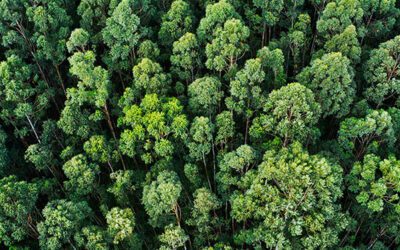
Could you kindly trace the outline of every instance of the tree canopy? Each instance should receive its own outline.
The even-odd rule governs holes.
[[[73,250],[146,249],[180,250],[283,249],[400,249],[400,0],[75,0],[0,0],[0,249],[69,249]]]

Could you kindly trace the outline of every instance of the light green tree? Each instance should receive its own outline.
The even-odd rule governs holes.
[[[283,141],[283,145],[286,146],[291,142],[295,140],[305,143],[310,139],[314,138],[319,134],[319,130],[315,126],[319,119],[321,114],[321,110],[320,106],[315,100],[314,95],[310,89],[298,83],[292,83],[277,90],[272,91],[269,95],[262,114],[254,119],[250,131],[250,135],[256,139],[264,139],[268,134],[280,137]]]
[[[179,226],[181,219],[181,214],[179,205],[178,200],[181,194],[182,190],[182,185],[176,173],[168,170],[158,173],[157,179],[153,181],[148,185],[144,186],[143,191],[143,195],[142,202],[144,206],[146,211],[150,218],[149,221],[151,225],[156,226],[161,226],[167,222],[171,220],[171,214],[174,215]]]
[[[167,13],[163,15],[160,29],[158,35],[161,43],[165,46],[170,47],[172,44],[186,33],[192,31],[194,24],[194,16],[191,9],[190,5],[184,0],[174,0],[171,5]]]
[[[207,44],[206,48],[206,52],[207,60],[205,64],[208,69],[215,70],[221,73],[223,70],[228,71],[236,67],[237,61],[246,53],[249,48],[246,42],[250,34],[249,28],[243,24],[244,23],[237,19],[230,19],[225,22],[223,28],[217,28],[215,32],[215,37],[212,42]]]
[[[196,73],[201,66],[200,53],[200,48],[197,39],[195,35],[191,33],[186,33],[173,43],[172,55],[171,55],[170,59],[172,66],[171,71],[179,77],[179,79],[186,81],[186,84],[195,80]]]
[[[136,14],[131,0],[122,0],[115,9],[112,14],[106,21],[106,26],[102,31],[104,43],[110,48],[110,50],[105,60],[110,68],[118,71],[130,69],[133,66],[136,55],[136,46],[141,36],[139,32],[140,19]]]
[[[322,117],[333,115],[339,118],[348,114],[355,95],[354,71],[350,64],[350,61],[340,53],[330,53],[324,55],[321,59],[317,59],[311,62],[311,66],[303,69],[303,71],[297,77],[298,81],[312,90],[315,95],[316,101],[321,105]]]
[[[92,212],[91,209],[85,201],[74,202],[65,200],[51,200],[45,207],[42,212],[43,214],[44,220],[38,224],[39,238],[40,248],[45,249],[54,250],[59,249],[68,245],[75,249],[76,247],[73,238],[75,234],[79,232],[86,223],[87,220]]]
[[[367,99],[374,102],[378,107],[382,105],[386,99],[387,100],[400,93],[400,80],[397,73],[399,69],[400,38],[400,36],[396,36],[396,37],[380,45],[379,48],[371,51],[370,57],[366,64],[364,75],[365,79],[368,84],[368,88],[366,89],[364,94]]]
[[[31,183],[24,181],[19,181],[16,176],[12,175],[1,179],[0,180],[0,236],[1,242],[7,246],[11,246],[29,237],[33,238],[37,237],[37,232],[35,224],[35,209],[39,194],[39,188],[35,183]]]
[[[130,208],[122,209],[118,207],[114,207],[106,214],[106,218],[108,227],[108,231],[113,239],[113,244],[118,244],[124,241],[129,241],[132,237],[134,233],[135,221],[135,217],[133,212]]]
[[[188,105],[192,113],[211,117],[217,112],[219,105],[220,107],[220,102],[223,96],[223,92],[221,90],[222,85],[218,78],[212,77],[203,77],[198,79],[197,79],[192,83],[188,86],[188,96],[189,98]]]
[[[332,247],[339,243],[339,235],[347,225],[347,221],[337,202],[342,195],[342,170],[339,165],[330,163],[324,158],[318,155],[310,155],[301,147],[300,143],[295,143],[278,151],[272,150],[266,152],[263,158],[263,162],[256,168],[249,171],[241,178],[238,184],[240,190],[231,195],[232,216],[235,220],[246,225],[246,221],[252,221],[250,225],[242,229],[235,237],[235,241],[257,246],[262,241],[268,248],[306,248],[311,249]]]

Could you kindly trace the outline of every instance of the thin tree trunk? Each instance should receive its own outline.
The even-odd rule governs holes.
[[[107,118],[107,122],[110,129],[113,137],[116,142],[118,141],[116,135],[116,133],[113,126],[110,114],[108,108],[107,104],[104,105],[104,110]],[[124,170],[126,170],[126,166],[123,158],[119,150],[120,149],[117,149],[120,160]]]
[[[31,127],[38,142],[40,144],[41,142],[38,135],[36,130],[33,124],[28,115],[25,115]]]

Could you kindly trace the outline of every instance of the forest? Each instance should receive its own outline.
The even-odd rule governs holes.
[[[160,249],[164,250],[303,249],[400,249],[400,0],[0,0],[0,248],[15,250],[43,249],[52,250]]]

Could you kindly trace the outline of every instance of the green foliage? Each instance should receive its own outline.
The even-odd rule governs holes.
[[[32,221],[32,217],[36,217],[34,215],[39,192],[38,186],[34,183],[29,183],[25,181],[19,181],[16,176],[8,176],[0,180],[0,237],[2,241],[7,247],[23,240],[29,236],[33,236],[32,228],[34,227],[34,222]]]
[[[210,116],[214,114],[217,110],[222,97],[223,97],[223,93],[221,90],[221,82],[217,78],[211,77],[204,77],[196,80],[188,86],[188,92],[189,100],[188,105],[191,111],[195,114]]]
[[[40,222],[38,225],[40,247],[43,249],[59,249],[67,245],[74,247],[74,243],[72,242],[74,234],[80,230],[85,225],[85,221],[92,211],[86,202],[83,201],[75,202],[64,200],[54,200],[49,202],[43,210],[44,221]]]
[[[354,211],[356,211],[355,217],[366,218],[370,221],[372,226],[370,231],[366,231],[365,236],[373,237],[382,241],[380,244],[384,248],[384,246],[398,241],[400,204],[399,203],[399,180],[400,162],[392,155],[382,161],[380,157],[373,154],[369,154],[364,157],[363,162],[356,162],[347,177],[349,189],[355,196],[355,201],[362,208]]]
[[[213,135],[214,129],[214,125],[211,123],[209,118],[204,117],[195,117],[191,125],[189,135],[190,133],[190,141],[188,144],[189,151],[189,155],[192,159],[197,161],[201,160],[205,161],[205,156],[211,151],[212,145]]]
[[[107,189],[107,191],[113,194],[117,201],[121,204],[129,205],[129,196],[136,188],[134,182],[133,184],[134,178],[134,172],[131,170],[119,170],[110,174],[110,177],[113,182],[111,186]]]
[[[113,207],[107,214],[106,217],[108,228],[109,233],[113,239],[113,244],[118,244],[124,240],[128,240],[132,236],[135,224],[135,219],[134,214],[130,208],[122,209],[117,207]]]
[[[146,211],[150,218],[149,222],[153,225],[158,226],[162,225],[171,214],[173,211],[177,217],[179,207],[178,200],[182,191],[182,185],[176,173],[171,171],[164,171],[159,173],[156,180],[147,185],[143,189],[143,195],[142,202],[144,206]]]
[[[2,107],[0,114],[0,117],[6,125],[11,125],[14,129],[14,134],[19,137],[24,137],[31,133],[35,136],[38,142],[40,142],[37,129],[35,125],[45,114],[45,110],[49,105],[49,99],[53,94],[51,90],[47,88],[45,83],[37,78],[39,77],[33,72],[33,67],[23,62],[22,58],[12,55],[4,61],[0,62],[0,93],[1,99],[0,103]]]
[[[339,144],[348,155],[360,160],[364,154],[377,152],[380,145],[384,145],[387,147],[391,147],[395,141],[393,126],[391,117],[388,112],[381,110],[375,110],[370,112],[363,118],[357,118],[353,117],[345,119],[340,125],[338,140]]]
[[[102,31],[104,43],[110,48],[109,54],[107,56],[106,61],[110,68],[118,70],[128,70],[133,64],[133,60],[135,56],[135,48],[141,36],[139,32],[140,19],[135,14],[131,0],[122,0],[115,9],[110,17],[106,21],[106,26]]]
[[[182,80],[187,80],[185,82],[194,81],[196,72],[201,66],[201,61],[199,57],[199,46],[195,35],[191,33],[186,33],[173,43],[172,55],[171,55],[170,59],[172,66],[172,71]]]
[[[144,58],[148,58],[151,60],[156,60],[160,54],[160,50],[158,47],[158,45],[150,40],[146,40],[141,43],[140,43],[138,51],[138,56],[143,59]]]
[[[215,36],[211,43],[208,43],[206,47],[206,52],[207,60],[205,64],[208,69],[215,70],[220,72],[224,70],[228,71],[235,67],[238,59],[242,57],[249,48],[246,41],[250,34],[250,30],[238,19],[230,19],[225,22],[223,28],[217,28],[214,34]]]
[[[110,95],[111,89],[111,81],[110,83],[108,72],[100,66],[95,66],[94,64],[96,59],[94,51],[88,51],[86,52],[76,52],[72,57],[68,58],[71,65],[70,69],[70,73],[79,79],[77,86],[67,90],[67,99],[64,109],[62,110],[60,120],[58,121],[58,125],[66,134],[75,135],[83,139],[87,139],[91,133],[95,128],[94,123],[105,118],[110,119],[107,105],[107,101]]]
[[[360,59],[361,50],[359,42],[357,38],[357,33],[356,29],[354,25],[350,25],[341,33],[335,35],[329,40],[325,43],[324,47],[327,52],[340,52],[354,63],[359,63]]]
[[[235,10],[234,6],[232,6],[227,0],[222,0],[214,4],[207,5],[205,15],[200,21],[197,31],[197,35],[201,42],[208,42],[212,40],[215,36],[216,30],[223,27],[226,21],[230,19],[239,17],[239,14]]]
[[[292,83],[277,90],[272,91],[269,95],[266,104],[264,105],[263,112],[260,116],[255,118],[250,129],[250,133],[254,139],[261,139],[269,134],[277,136],[283,139],[284,145],[286,145],[293,140],[297,140],[305,143],[309,139],[315,138],[319,133],[319,132],[315,125],[317,123],[321,113],[320,105],[315,100],[314,95],[311,90],[298,83]]]
[[[322,116],[325,117],[330,115],[334,115],[339,118],[348,114],[355,95],[355,88],[353,80],[354,75],[352,67],[350,65],[350,61],[340,53],[330,53],[324,55],[321,59],[317,59],[311,62],[311,66],[304,69],[302,73],[298,77],[299,82],[300,82],[309,88],[315,94],[316,100],[321,106]]]
[[[63,165],[63,170],[68,180],[64,182],[65,189],[70,192],[72,197],[78,197],[87,195],[93,192],[95,185],[96,175],[99,174],[99,169],[98,165],[88,162],[85,156],[81,155],[77,155],[68,161]]]
[[[274,26],[278,21],[280,12],[283,10],[284,6],[284,1],[282,0],[267,1],[257,0],[253,0],[254,6],[260,8],[262,12],[263,21],[269,26]]]
[[[370,57],[366,64],[366,69],[364,73],[364,77],[368,84],[368,87],[365,92],[365,95],[367,99],[376,103],[378,107],[383,104],[385,100],[389,99],[393,96],[399,94],[400,89],[399,85],[400,81],[398,78],[399,62],[398,54],[400,53],[400,36],[396,36],[396,37],[380,45],[378,49],[372,50]]]
[[[265,80],[269,89],[271,89],[274,87],[280,87],[286,83],[285,74],[284,64],[285,60],[282,50],[278,49],[269,49],[268,47],[264,47],[257,51],[257,57],[261,59],[264,71],[266,72],[266,78]]]
[[[394,156],[390,156],[389,158],[382,161],[379,157],[372,154],[369,154],[364,157],[363,162],[356,162],[348,177],[350,184],[349,188],[352,192],[357,194],[356,199],[358,202],[372,213],[382,211],[387,207],[397,213],[400,213],[399,194],[400,187],[399,186],[399,177],[398,173],[400,170],[400,163]],[[382,173],[382,176],[378,173]]]
[[[228,111],[224,111],[222,112],[216,116],[215,127],[216,125],[216,135],[215,139],[216,143],[225,144],[227,144],[230,140],[234,138],[235,132],[235,122],[233,118],[233,114]]]
[[[275,247],[284,248],[289,247],[314,249],[319,248],[328,248],[338,243],[339,239],[339,233],[346,227],[347,221],[335,201],[342,196],[341,185],[341,177],[342,171],[340,166],[330,163],[324,158],[318,155],[309,155],[297,142],[279,151],[272,150],[265,153],[262,163],[254,170],[250,170],[240,180],[239,186],[241,191],[236,192],[231,196],[232,216],[238,222],[252,221],[252,225],[238,233],[235,238],[237,242],[243,242],[255,246],[261,241],[268,247]]]
[[[359,0],[337,0],[331,2],[327,4],[320,18],[317,23],[317,28],[318,32],[326,38],[330,38],[335,35],[339,34],[345,30],[351,24],[355,25],[361,22],[364,13]]]
[[[0,0],[0,247],[12,249],[86,249],[90,250],[133,249],[395,249],[400,247],[399,163],[400,147],[397,142],[400,137],[400,6],[397,0],[148,0]]]
[[[182,228],[178,226],[174,226],[171,224],[166,227],[164,232],[159,238],[160,242],[162,243],[161,250],[170,250],[177,249],[181,247],[185,246],[185,242],[189,240],[189,237],[187,236]]]
[[[66,41],[70,32],[70,26],[72,25],[72,21],[63,5],[65,4],[60,0],[55,0],[51,1],[47,0],[35,0],[34,4],[26,9],[26,14],[28,19],[34,26],[33,28],[35,32],[31,35],[31,40],[36,48],[36,53],[35,57],[40,60],[48,60],[52,62],[52,64],[57,65],[61,64],[66,58]]]
[[[66,44],[67,48],[69,52],[74,52],[75,50],[84,51],[89,41],[90,36],[88,32],[85,30],[81,28],[78,28],[72,31],[69,39]]]
[[[243,175],[254,166],[257,161],[257,152],[250,146],[246,145],[242,145],[234,151],[225,154],[221,160],[219,165],[220,169],[217,175],[217,180],[219,183],[219,191],[223,194],[225,199],[228,199],[229,196],[225,195],[230,193],[231,188],[238,185],[239,181],[239,177]]]
[[[194,203],[193,208],[191,212],[191,219],[187,222],[191,225],[195,227],[198,233],[194,234],[196,235],[195,243],[199,246],[205,245],[205,241],[209,241],[212,236],[212,231],[213,227],[218,223],[216,216],[215,210],[221,207],[221,204],[215,194],[208,189],[204,188],[199,188],[194,193]],[[212,211],[214,211],[214,216],[211,216]]]
[[[105,137],[100,135],[94,135],[89,138],[89,140],[84,143],[83,148],[86,154],[93,160],[97,162],[104,163],[108,163],[110,166],[113,156],[113,150],[112,146],[108,143]]]
[[[230,90],[231,98],[226,100],[226,104],[228,108],[236,112],[236,113],[244,115],[244,117],[249,118],[253,116],[256,112],[260,110],[265,102],[266,94],[263,90],[264,86],[265,71],[264,73],[261,60],[257,58],[258,59],[250,59],[246,61],[244,68],[237,73],[234,79],[230,83]]]
[[[170,79],[169,75],[164,73],[162,67],[158,63],[151,60],[147,58],[143,58],[137,65],[133,67],[133,81],[132,90],[135,96],[141,97],[145,94],[154,94],[164,95],[168,92],[170,85]]]
[[[144,97],[140,105],[126,105],[123,110],[124,115],[120,118],[119,122],[120,126],[127,128],[122,132],[120,142],[120,148],[123,153],[133,158],[137,153],[147,165],[159,159],[171,159],[176,149],[187,135],[188,120],[182,112],[183,108],[179,101],[175,98],[160,98],[155,94],[151,94]]]
[[[171,5],[169,10],[162,18],[162,22],[160,28],[159,35],[160,43],[166,46],[170,46],[177,40],[184,35],[184,34],[193,30],[194,18],[190,5],[186,1],[182,0],[174,0]]]
[[[100,228],[96,226],[89,226],[83,228],[80,234],[76,235],[75,236],[75,242],[76,240],[78,246],[81,247],[85,248],[89,250],[107,250],[111,248],[109,248],[108,237],[105,231]]]

